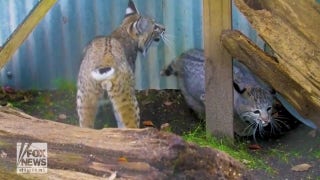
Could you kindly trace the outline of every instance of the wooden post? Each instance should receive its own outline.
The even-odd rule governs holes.
[[[0,52],[0,68],[1,70],[6,63],[7,63],[14,53],[20,46],[34,28],[40,21],[45,15],[51,7],[55,4],[57,0],[41,0],[25,19],[14,32],[2,48]]]
[[[231,0],[204,0],[203,4],[204,40],[204,44],[206,60],[205,66],[206,96],[206,129],[208,133],[221,137],[225,136],[233,138],[234,131],[233,130],[233,97],[232,74],[232,58],[222,46],[220,37],[223,30],[227,29],[231,29],[231,20],[232,16],[231,11]]]

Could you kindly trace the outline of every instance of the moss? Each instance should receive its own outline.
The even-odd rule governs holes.
[[[12,144],[5,142],[1,140],[0,141],[0,147],[1,149],[5,149],[11,147],[12,145]]]
[[[314,152],[313,155],[315,158],[320,159],[320,150],[318,150]]]
[[[73,165],[78,165],[84,162],[85,162],[85,160],[81,155],[72,153],[62,153],[58,155],[54,154],[49,154],[49,158],[52,158],[53,161],[56,161],[64,164]]]
[[[17,175],[17,174],[13,172],[9,172],[8,170],[2,169],[0,167],[0,179],[6,179],[10,180],[8,179],[12,180],[10,179],[14,180],[13,179],[25,180],[27,179],[19,175]]]
[[[186,141],[193,142],[201,146],[206,146],[220,150],[227,153],[228,154],[241,162],[251,169],[264,169],[269,173],[275,173],[275,170],[264,162],[264,160],[252,155],[252,154],[253,153],[248,151],[247,144],[239,142],[233,143],[228,139],[224,138],[220,139],[206,134],[206,133],[205,129],[203,125],[200,125],[193,131],[184,134],[183,137]]]

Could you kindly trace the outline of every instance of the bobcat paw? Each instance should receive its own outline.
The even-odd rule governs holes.
[[[111,78],[113,75],[115,71],[114,68],[110,67],[104,67],[102,68],[98,68],[92,71],[91,74],[91,75],[95,80],[100,81],[106,80]]]

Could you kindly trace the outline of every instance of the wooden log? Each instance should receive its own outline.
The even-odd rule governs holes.
[[[261,52],[255,47],[243,36],[230,33],[226,33],[223,39],[224,46],[229,46],[229,50],[235,51],[230,53],[235,57],[243,56],[241,60],[256,74],[262,79],[271,85],[291,103],[303,117],[310,119],[320,126],[320,75],[319,71],[320,67],[320,38],[318,35],[320,28],[320,5],[312,0],[301,1],[297,0],[288,1],[284,0],[263,0],[257,1],[253,4],[247,4],[242,0],[235,0],[235,4],[246,17],[259,34],[273,50],[275,58],[268,57]],[[236,46],[243,49],[235,50]],[[227,43],[238,43],[232,45]]]
[[[31,12],[24,21],[23,21],[9,38],[2,48],[2,50],[0,47],[0,68],[1,70],[6,63],[7,63],[14,53],[17,50],[34,28],[42,19],[49,10],[56,2],[58,0],[41,0],[37,5]]]
[[[231,28],[231,0],[204,0],[203,5],[204,13],[203,11],[204,29],[204,50],[206,59],[205,66],[205,75],[206,87],[205,85],[206,123],[207,131],[209,134],[213,134],[217,136],[226,136],[233,138],[234,133],[233,126],[233,99],[232,76],[232,59],[231,57],[221,44],[220,38],[222,30]]]
[[[320,120],[318,115],[320,114],[320,106],[311,98],[312,94],[307,90],[299,83],[292,78],[288,72],[287,67],[280,62],[279,59],[268,55],[264,52],[244,35],[241,32],[232,30],[225,30],[222,35],[222,40],[223,44],[228,50],[232,56],[236,58],[245,64],[253,73],[257,75],[263,80],[271,85],[278,92],[284,96],[298,111],[302,116],[311,120],[320,127]]]
[[[0,108],[0,152],[7,155],[0,158],[0,177],[11,178],[16,166],[16,142],[44,142],[48,143],[48,174],[40,174],[24,175],[24,177],[29,178],[37,177],[41,179],[71,179],[77,177],[84,177],[81,179],[100,179],[115,176],[120,179],[174,179],[178,178],[187,179],[216,179],[220,178],[229,179],[239,179],[250,178],[246,171],[240,163],[224,153],[216,150],[187,143],[180,137],[170,133],[159,131],[153,128],[143,129],[106,129],[98,130],[82,128],[78,127],[46,120],[41,120],[30,116],[18,111],[6,108]],[[1,172],[8,172],[5,177]]]

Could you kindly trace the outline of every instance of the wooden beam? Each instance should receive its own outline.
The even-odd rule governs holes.
[[[227,136],[233,138],[234,131],[233,130],[233,98],[232,75],[232,58],[224,48],[221,43],[220,36],[224,29],[231,29],[231,20],[232,16],[231,11],[231,0],[203,0],[204,43],[206,60],[205,66],[206,82],[206,128],[208,133],[220,136]]]
[[[9,38],[7,42],[5,43],[0,52],[0,68],[1,70],[6,63],[7,63],[14,53],[17,50],[27,37],[34,28],[40,21],[54,4],[55,4],[57,0],[41,0],[25,19],[14,32]]]
[[[319,71],[320,67],[320,38],[319,34],[320,24],[320,4],[312,0],[293,0],[289,1],[283,0],[265,0],[255,1],[254,5],[250,2],[243,0],[235,0],[234,2],[238,9],[246,16],[248,20],[259,35],[270,47],[276,60],[276,62],[259,51],[259,48],[255,47],[241,34],[234,32],[228,32],[223,39],[224,43],[232,55],[243,62],[250,70],[264,81],[272,86],[278,93],[282,95],[285,99],[303,118],[310,120],[320,128],[320,75]]]

